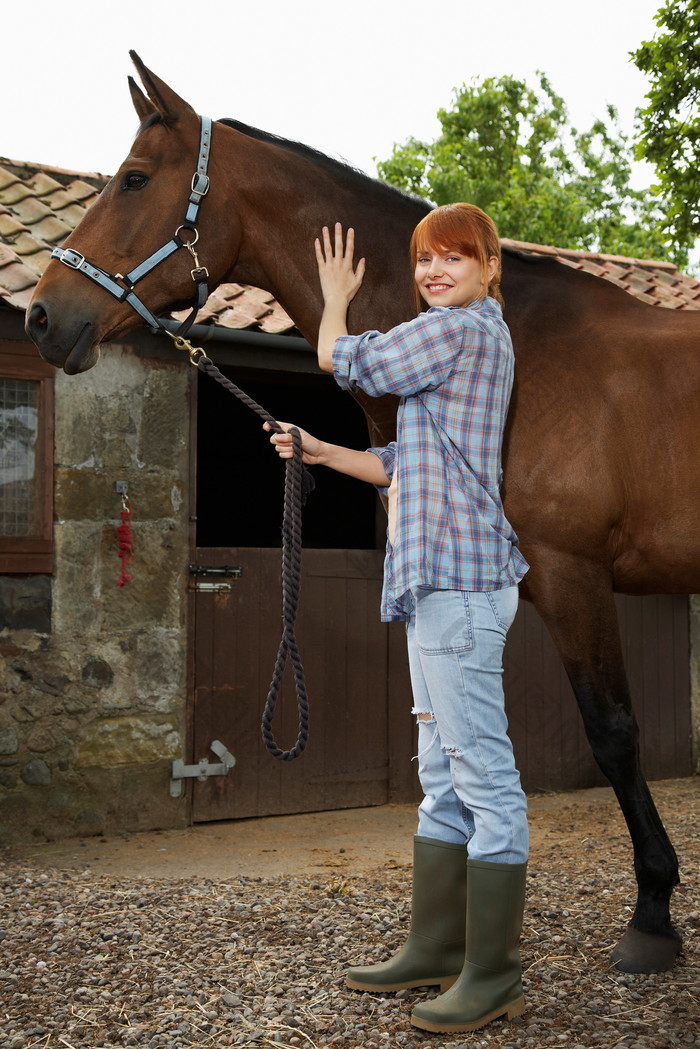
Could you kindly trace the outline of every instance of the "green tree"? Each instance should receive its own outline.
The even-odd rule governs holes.
[[[442,134],[432,143],[411,139],[402,145],[395,145],[391,157],[376,164],[381,179],[438,204],[464,199],[478,205],[493,217],[502,236],[518,240],[649,258],[668,258],[670,253],[668,237],[661,233],[662,208],[649,192],[631,189],[630,183],[633,149],[620,130],[615,109],[608,106],[607,122],[598,119],[588,132],[580,133],[570,127],[565,102],[555,93],[544,74],[539,73],[537,89],[509,76],[470,82],[455,91],[453,106],[438,111]]]
[[[638,114],[640,135],[637,147],[637,157],[646,159],[655,165],[658,182],[657,192],[666,205],[666,224],[676,251],[687,251],[700,234],[700,193],[698,179],[698,169],[700,162],[700,0],[668,0],[654,18],[658,27],[668,31],[657,34],[652,41],[643,42],[631,58],[639,69],[650,76],[651,86],[647,93],[648,105]]]

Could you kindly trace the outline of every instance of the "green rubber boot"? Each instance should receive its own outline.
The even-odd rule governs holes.
[[[410,1021],[414,1026],[436,1033],[461,1033],[474,1030],[499,1017],[510,1019],[522,1013],[525,1008],[521,978],[521,966],[519,946],[525,898],[527,864],[510,865],[468,860],[468,872],[466,953],[464,966],[456,982],[445,994],[416,1006]]]
[[[416,835],[414,842],[413,886],[411,925],[407,941],[395,956],[382,963],[349,969],[346,981],[348,987],[361,990],[385,992],[422,986],[439,985],[441,990],[446,990],[455,982],[464,963],[465,940],[467,851],[465,846]]]

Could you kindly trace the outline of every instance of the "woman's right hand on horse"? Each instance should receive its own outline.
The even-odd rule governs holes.
[[[302,443],[302,461],[309,466],[317,463],[322,449],[323,443],[295,424],[279,422],[279,424],[286,432],[279,434],[274,432],[270,438],[270,442],[282,459],[289,459],[293,457],[293,444],[292,437],[288,431],[292,428],[299,430]],[[272,430],[270,424],[266,422],[263,426],[264,430],[268,431]]]
[[[362,257],[354,270],[354,230],[349,228],[343,245],[343,231],[341,223],[336,223],[334,233],[334,244],[331,243],[331,236],[328,227],[322,229],[322,242],[318,237],[315,242],[315,249],[322,292],[326,305],[330,302],[341,304],[347,308],[361,286],[365,270],[365,261]]]

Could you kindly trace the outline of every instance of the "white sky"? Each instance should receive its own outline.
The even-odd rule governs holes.
[[[198,110],[215,118],[228,116],[308,144],[376,175],[373,158],[388,158],[393,144],[412,136],[431,140],[438,134],[437,109],[449,106],[454,89],[475,77],[510,75],[535,83],[535,70],[543,70],[567,104],[574,127],[586,129],[610,102],[618,108],[625,132],[632,133],[635,108],[643,105],[648,82],[629,60],[629,52],[656,33],[653,17],[663,0],[589,0],[583,5],[560,0],[498,0],[490,4],[453,0],[448,4],[411,0],[269,0],[259,3],[236,0],[140,0],[136,3],[60,4],[53,0],[14,0],[3,9],[3,114],[0,129],[0,156],[82,171],[114,172],[130,147],[137,123],[125,77],[134,71],[127,50],[134,48],[146,64]],[[638,169],[634,181],[644,186],[652,182],[652,172]]]

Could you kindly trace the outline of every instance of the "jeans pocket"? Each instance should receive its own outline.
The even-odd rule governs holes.
[[[494,591],[488,591],[486,595],[497,623],[503,630],[507,632],[514,620],[518,607],[519,594],[517,585]]]
[[[415,637],[421,653],[431,655],[469,651],[474,647],[474,638],[472,616],[468,592],[451,590],[435,590],[425,587],[419,587],[414,591],[415,609]]]

